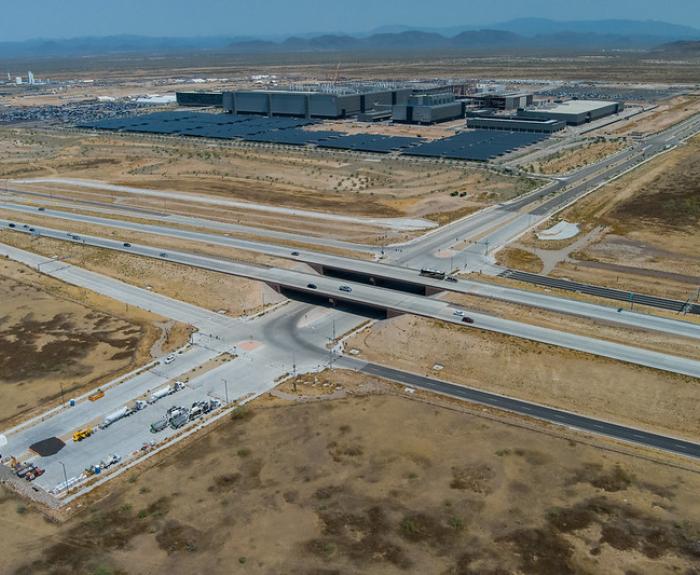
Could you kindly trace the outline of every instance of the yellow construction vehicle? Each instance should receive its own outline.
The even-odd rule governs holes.
[[[84,428],[78,430],[74,432],[72,437],[74,442],[79,442],[86,438],[90,437],[93,433],[93,428]]]

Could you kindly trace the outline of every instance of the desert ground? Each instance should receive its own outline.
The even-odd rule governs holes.
[[[76,134],[54,131],[0,129],[0,149],[4,156],[0,163],[0,178],[19,179],[45,177],[79,178],[154,190],[198,193],[257,203],[361,216],[384,217],[423,217],[440,221],[449,220],[482,207],[510,199],[531,190],[537,183],[524,177],[506,176],[481,167],[449,165],[434,166],[433,163],[392,158],[377,162],[375,158],[343,152],[287,149],[275,147],[212,144],[178,138],[155,138],[134,135]],[[130,196],[117,192],[55,185],[47,189],[93,200],[126,203],[158,210],[178,209],[178,201]],[[260,224],[286,229],[289,219],[256,213],[252,208],[227,215],[238,222]],[[327,225],[318,231],[331,231],[335,227]],[[340,231],[353,232],[350,225]],[[191,212],[180,205],[180,211]]]
[[[122,304],[108,298],[67,285],[20,264],[3,259],[0,263],[0,323],[2,330],[0,337],[0,422],[5,426],[40,409],[44,410],[62,400],[79,395],[139,366],[186,343],[189,333],[188,327]]]
[[[137,470],[93,494],[91,502],[51,520],[4,491],[0,499],[4,548],[0,565],[5,574],[85,574],[214,573],[307,574],[394,573],[563,575],[594,572],[614,575],[692,573],[697,565],[700,510],[695,504],[700,482],[697,471],[600,448],[585,438],[557,437],[547,432],[501,421],[484,412],[471,413],[454,406],[398,396],[401,390],[354,374],[338,372],[303,378],[294,389],[289,383],[276,397],[264,397],[233,415],[215,429],[155,465]],[[317,401],[322,385],[334,399]]]
[[[409,371],[530,401],[625,424],[696,439],[700,431],[700,417],[696,409],[700,388],[696,379],[625,364],[559,348],[418,317],[402,316],[375,324],[350,338],[345,345],[348,350],[357,350],[361,358]]]
[[[35,238],[5,231],[0,233],[0,241],[24,249],[49,257],[59,254],[66,256],[80,266],[142,288],[151,289],[158,293],[215,311],[234,316],[251,315],[261,311],[263,305],[268,306],[280,302],[282,297],[263,283],[174,263],[96,248],[41,238]],[[234,260],[238,252],[234,250],[204,248],[203,255],[226,256]],[[146,242],[166,249],[171,246],[170,242],[154,236],[145,235]],[[237,258],[260,263],[268,258],[246,253],[247,258]],[[182,241],[174,244],[182,248]]]
[[[501,263],[520,269],[539,272],[547,262],[546,273],[575,280],[684,300],[697,298],[700,284],[700,236],[697,232],[700,221],[700,204],[698,195],[700,138],[695,137],[680,147],[650,161],[585,198],[541,227],[545,228],[562,219],[579,224],[582,230],[580,235],[569,240],[553,242],[538,240],[532,232],[499,254]]]
[[[595,138],[588,139],[574,147],[570,147],[540,159],[522,167],[531,172],[540,174],[553,175],[565,174],[574,170],[597,162],[627,146],[627,142],[623,139],[613,139]]]

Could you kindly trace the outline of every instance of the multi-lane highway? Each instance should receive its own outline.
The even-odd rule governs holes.
[[[456,308],[443,301],[390,289],[292,270],[269,267],[262,267],[184,252],[129,243],[82,234],[78,236],[67,231],[33,226],[8,228],[8,222],[0,220],[0,227],[28,234],[39,235],[68,242],[74,242],[178,263],[264,282],[276,288],[335,302],[341,301],[391,313],[407,313],[465,325],[461,316],[455,315]],[[700,377],[700,361],[662,353],[605,340],[592,338],[518,322],[467,310],[467,315],[474,320],[474,326],[480,329],[583,352],[665,371],[696,377]]]
[[[636,329],[646,329],[700,339],[700,325],[641,313],[620,313],[614,308],[491,284],[461,279],[455,282],[448,282],[419,275],[419,271],[390,263],[362,260],[306,250],[295,250],[282,246],[221,235],[154,224],[146,224],[75,213],[47,208],[40,212],[34,207],[18,204],[0,203],[0,208],[33,215],[40,214],[47,217],[123,230],[127,232],[140,232],[177,239],[235,248],[306,263],[323,273],[352,274],[357,282],[363,277],[369,282],[383,285],[390,282],[393,287],[421,288],[436,291],[445,291],[482,296],[612,323]],[[21,229],[27,230],[21,222],[12,222]]]

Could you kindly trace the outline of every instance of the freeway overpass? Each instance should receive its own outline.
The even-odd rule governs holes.
[[[456,283],[420,276],[417,270],[390,263],[370,261],[281,246],[226,236],[159,225],[125,221],[46,208],[39,213],[35,207],[4,202],[0,208],[22,213],[45,216],[75,222],[115,228],[126,231],[137,232],[224,246],[302,262],[306,263],[320,274],[359,283],[363,283],[415,294],[429,295],[445,291],[487,297],[518,304],[536,307],[550,311],[613,323],[629,328],[650,330],[693,338],[700,339],[700,325],[641,313],[619,312],[614,308],[539,293],[460,278]],[[4,228],[11,222],[4,222]],[[22,223],[16,223],[22,230]]]
[[[387,316],[406,313],[458,324],[467,328],[473,326],[463,323],[461,316],[455,315],[456,307],[446,302],[413,294],[296,271],[269,267],[262,267],[149,246],[126,244],[122,242],[93,236],[77,235],[65,231],[26,225],[11,230],[33,235],[125,252],[261,281],[292,297],[301,297],[306,300],[325,305],[334,305],[340,302],[354,306],[361,310],[371,310]],[[657,352],[527,324],[479,313],[465,311],[474,321],[473,327],[502,334],[574,350],[656,369],[700,378],[700,361]],[[0,220],[0,226],[7,230],[7,222]],[[343,291],[339,288],[348,285],[350,291]]]

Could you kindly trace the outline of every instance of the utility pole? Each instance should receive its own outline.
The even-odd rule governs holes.
[[[332,323],[332,335],[330,341],[331,344],[329,350],[329,369],[333,369],[334,352],[335,334],[335,321],[333,318]]]
[[[223,384],[224,382],[225,392],[225,397],[226,405],[230,404],[229,403],[229,399],[228,388],[227,380],[224,378],[222,378]]]
[[[67,492],[68,486],[68,482],[67,473],[65,465],[62,461],[58,461],[62,466],[63,467],[64,477],[66,489]]]

